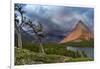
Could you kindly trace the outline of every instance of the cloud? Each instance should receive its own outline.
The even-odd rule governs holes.
[[[59,30],[64,32],[69,30],[69,31],[73,28],[77,21],[78,20],[83,20],[86,25],[91,29],[93,28],[94,17],[93,13],[94,15],[94,11],[93,8],[76,7],[72,7],[58,6],[48,6],[50,5],[46,6],[36,5],[29,4],[25,6],[24,9],[26,12],[26,14],[29,18],[34,19],[34,17],[38,16],[36,17],[42,22],[44,26],[47,31],[50,30],[48,31],[53,31],[57,32],[55,31]]]

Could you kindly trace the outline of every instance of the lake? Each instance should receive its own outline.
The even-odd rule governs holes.
[[[94,48],[92,47],[77,47],[67,46],[67,50],[77,51],[77,50],[81,52],[83,51],[87,56],[88,58],[92,58],[93,60],[94,56]]]

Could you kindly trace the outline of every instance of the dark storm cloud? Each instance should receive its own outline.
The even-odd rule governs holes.
[[[66,32],[71,30],[77,22],[78,20],[82,20],[91,30],[93,30],[94,16],[94,9],[92,8],[74,7],[58,6],[49,6],[33,5],[29,5],[29,4],[25,6],[24,9],[26,11],[25,15],[29,17],[30,19],[34,20],[35,18],[39,19],[44,26],[46,31],[49,31],[50,33],[54,33],[56,32],[57,34],[57,31],[61,32],[61,35],[63,31],[64,32],[66,33]]]

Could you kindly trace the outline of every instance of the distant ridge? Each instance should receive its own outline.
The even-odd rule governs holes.
[[[75,41],[79,42],[83,40],[89,40],[93,38],[93,34],[90,32],[88,27],[80,20],[79,20],[75,27],[69,34],[64,37],[65,38],[58,43],[66,43],[71,41]]]

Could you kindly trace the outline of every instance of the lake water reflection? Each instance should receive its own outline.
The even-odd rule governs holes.
[[[93,60],[94,56],[94,48],[92,47],[77,47],[67,46],[67,50],[77,51],[77,50],[82,52],[82,51],[86,54],[88,58],[92,58]]]

